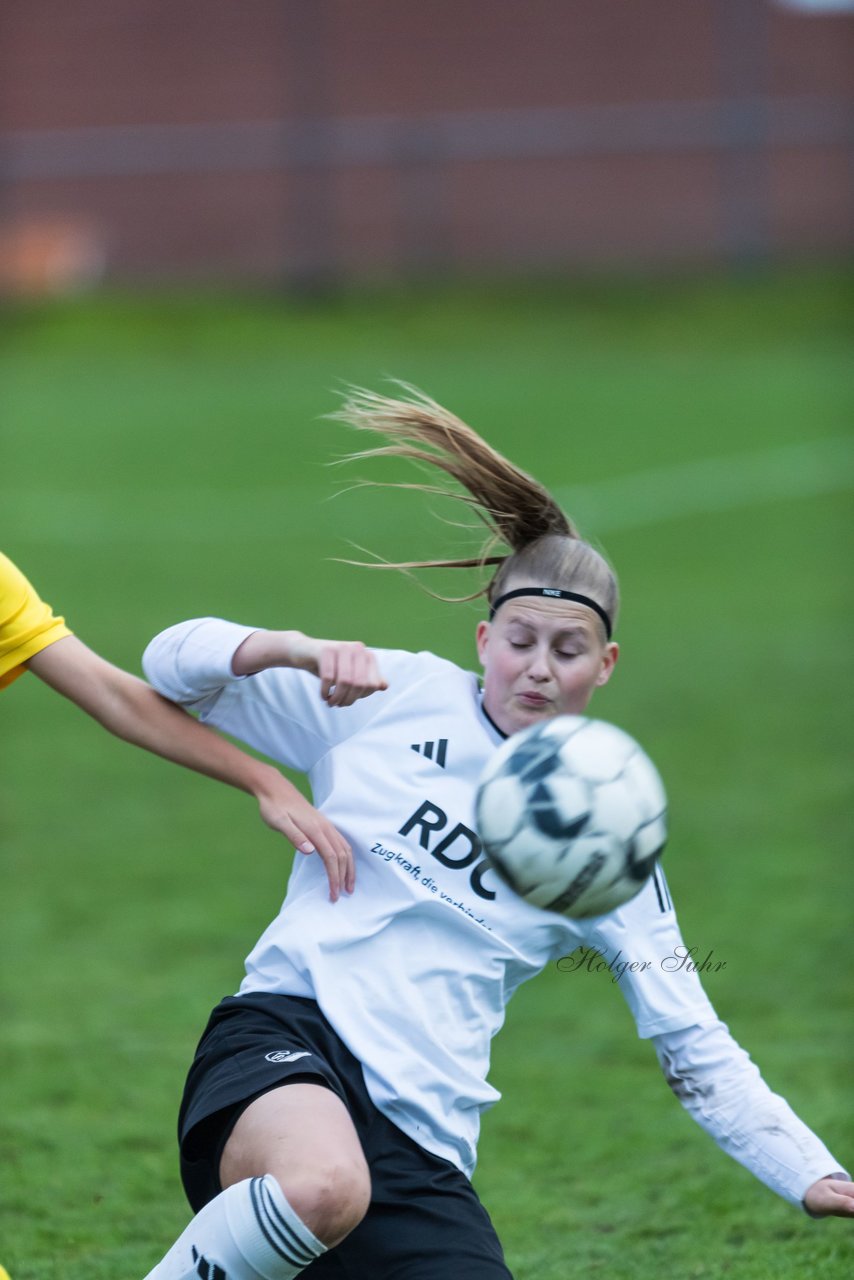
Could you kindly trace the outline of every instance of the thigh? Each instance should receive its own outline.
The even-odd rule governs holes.
[[[361,1144],[349,1113],[341,1098],[325,1085],[306,1082],[294,1082],[272,1089],[253,1101],[241,1112],[224,1146],[219,1167],[220,1182],[223,1188],[247,1178],[272,1173],[283,1184],[298,1182],[321,1167],[368,1171]]]
[[[335,1246],[346,1237],[363,1218],[370,1203],[371,1181],[369,1169],[351,1118],[341,1098],[321,1084],[292,1082],[259,1096],[241,1112],[225,1144],[218,1173],[223,1187],[268,1173],[277,1180],[293,1212],[325,1246]]]
[[[187,1078],[179,1116],[181,1175],[190,1204],[196,1212],[223,1189],[218,1176],[223,1152],[243,1112],[269,1093],[306,1082],[335,1097],[356,1116],[365,1112],[364,1100],[347,1085],[347,1078],[358,1066],[340,1043],[313,1001],[292,997],[260,994],[225,998],[214,1011],[199,1044]],[[292,1126],[299,1125],[299,1115],[289,1117]]]

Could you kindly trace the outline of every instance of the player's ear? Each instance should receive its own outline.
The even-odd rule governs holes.
[[[610,678],[619,656],[619,645],[615,642],[609,642],[606,646],[603,656],[600,671],[595,683],[598,688],[607,683]]]
[[[490,624],[487,621],[483,620],[478,623],[476,631],[476,643],[478,655],[481,665],[485,665],[485,659],[490,628]]]

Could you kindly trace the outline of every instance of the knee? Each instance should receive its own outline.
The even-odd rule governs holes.
[[[364,1161],[343,1161],[331,1161],[302,1172],[296,1178],[292,1170],[279,1170],[276,1176],[293,1210],[313,1234],[328,1248],[337,1244],[356,1227],[366,1214],[370,1201],[371,1189],[369,1169]]]

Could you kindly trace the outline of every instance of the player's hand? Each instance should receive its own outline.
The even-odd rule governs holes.
[[[389,687],[380,672],[374,654],[360,642],[324,642],[319,657],[317,673],[321,681],[321,696],[331,708],[348,706],[360,699]]]
[[[813,1216],[820,1217],[831,1216],[854,1217],[854,1183],[825,1176],[811,1185],[804,1196],[804,1205]]]
[[[387,683],[380,673],[375,655],[360,642],[327,640],[310,637],[299,631],[261,631],[252,632],[238,647],[232,657],[232,669],[235,675],[250,675],[272,667],[290,667],[307,671],[317,676],[320,681],[320,695],[329,707],[344,707],[372,694],[387,689]]]
[[[329,707],[345,707],[376,692],[389,688],[381,674],[374,653],[359,641],[333,641],[301,636],[297,644],[299,652],[299,666],[316,674],[321,681],[320,694]]]
[[[304,855],[315,854],[321,858],[327,873],[330,901],[336,901],[342,893],[352,894],[355,886],[355,863],[351,847],[334,825],[307,800],[295,786],[274,769],[263,790],[257,794],[261,817],[272,829],[281,833]]]

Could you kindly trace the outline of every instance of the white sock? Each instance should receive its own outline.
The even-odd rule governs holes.
[[[211,1201],[199,1212],[159,1264],[149,1273],[145,1280],[292,1280],[315,1258],[326,1252],[326,1248],[305,1225],[290,1206],[277,1181],[271,1174],[233,1184]]]

